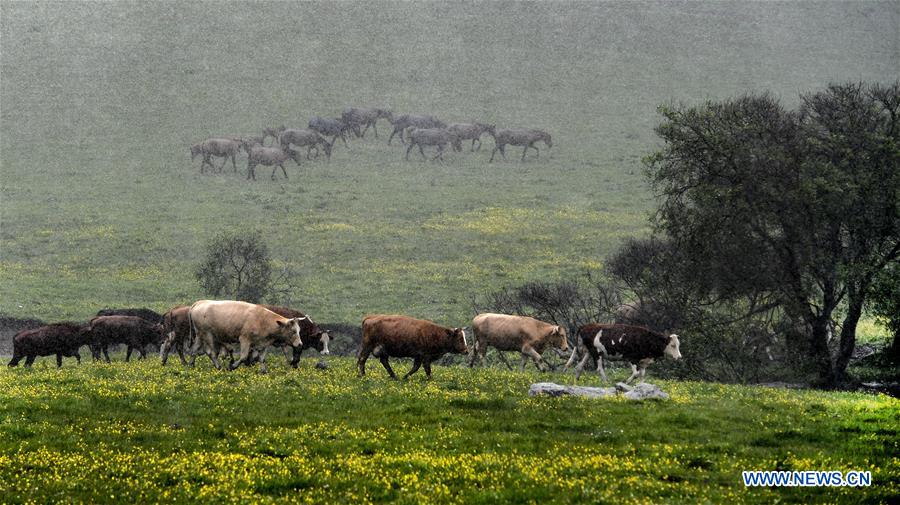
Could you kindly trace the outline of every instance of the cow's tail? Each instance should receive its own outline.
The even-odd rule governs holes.
[[[189,331],[188,340],[190,347],[189,347],[192,357],[195,353],[195,338],[197,338],[197,332],[193,321],[192,312],[192,307],[188,311]]]
[[[578,354],[578,349],[581,344],[580,342],[576,342],[572,347],[573,347],[571,355],[569,359],[565,364],[563,368],[563,372],[567,371],[569,367],[573,365],[576,360]]]

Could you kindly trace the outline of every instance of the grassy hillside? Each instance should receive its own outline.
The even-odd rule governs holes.
[[[622,400],[526,397],[527,385],[547,375],[454,367],[436,367],[434,380],[389,381],[378,363],[370,363],[368,378],[356,379],[353,359],[334,359],[328,372],[316,371],[308,360],[296,372],[279,363],[268,376],[246,368],[232,373],[214,371],[206,359],[194,370],[161,366],[156,362],[53,368],[50,360],[39,361],[34,370],[0,370],[0,502],[73,502],[313,502],[498,503],[773,503],[886,503],[900,492],[900,467],[897,460],[900,401],[885,396],[786,390],[692,383],[660,382],[672,395],[671,401],[638,403]],[[864,488],[744,488],[741,470],[871,470],[874,485]]]
[[[0,314],[47,319],[86,318],[102,306],[148,306],[159,310],[203,296],[191,275],[205,243],[220,230],[260,229],[280,262],[298,273],[290,301],[324,321],[357,321],[367,312],[401,311],[458,325],[471,315],[469,296],[500,286],[602,270],[603,258],[625,237],[645,233],[652,197],[641,179],[639,159],[654,147],[655,106],[663,102],[714,99],[769,89],[791,104],[799,94],[837,80],[895,80],[900,63],[896,30],[900,17],[897,3],[592,3],[214,3],[1,3],[0,24]],[[379,137],[336,147],[333,161],[289,168],[290,180],[246,182],[242,174],[200,175],[187,146],[213,135],[255,134],[268,125],[304,126],[313,115],[337,115],[347,105],[387,106],[398,112],[433,113],[447,120],[487,120],[502,126],[538,127],[553,133],[554,148],[521,164],[514,148],[508,161],[487,165],[492,141],[480,153],[451,154],[444,163],[404,161],[402,147],[385,145],[386,122]]]

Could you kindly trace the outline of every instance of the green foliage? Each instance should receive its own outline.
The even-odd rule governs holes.
[[[886,265],[900,257],[900,85],[860,84],[832,85],[821,91],[802,97],[802,105],[795,111],[786,110],[770,94],[753,95],[692,107],[660,108],[665,120],[656,130],[666,145],[646,160],[648,178],[662,197],[656,226],[678,252],[682,280],[695,297],[711,296],[726,305],[742,298],[773,297],[792,321],[805,325],[811,330],[785,333],[809,343],[810,360],[817,365],[821,380],[833,385],[842,381],[855,344],[855,329],[873,279]],[[844,310],[839,348],[832,359],[828,346],[828,328],[839,307]]]
[[[223,233],[216,237],[207,245],[205,258],[195,271],[195,276],[205,292],[213,297],[259,303],[272,292],[272,268],[269,250],[259,231],[250,233]]]
[[[58,371],[52,358],[41,358],[32,369],[0,369],[0,501],[5,502],[254,502],[363,503],[392,500],[404,503],[542,502],[553,503],[807,503],[829,501],[856,503],[886,502],[898,493],[899,467],[897,461],[900,401],[886,396],[652,380],[672,395],[668,402],[633,403],[622,399],[596,400],[526,396],[529,384],[539,381],[570,382],[570,376],[437,366],[432,380],[390,381],[378,366],[364,379],[356,378],[353,359],[331,359],[329,371],[316,370],[309,358],[295,371],[275,362],[266,376],[244,367],[234,372],[215,371],[205,358],[193,370],[161,365],[155,361],[76,365],[69,361]],[[872,470],[872,488],[744,488],[740,471],[751,470]],[[609,369],[612,379],[625,377],[630,371],[619,367]],[[581,384],[598,385],[593,374]]]

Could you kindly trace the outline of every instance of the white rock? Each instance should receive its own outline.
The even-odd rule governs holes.
[[[634,400],[657,399],[669,399],[669,395],[661,390],[657,385],[642,383],[635,386],[619,383],[614,387],[603,388],[599,387],[568,386],[545,382],[532,384],[529,389],[528,396],[536,396],[540,395],[555,396],[571,395],[592,398],[602,398],[614,396],[621,394],[626,398]]]

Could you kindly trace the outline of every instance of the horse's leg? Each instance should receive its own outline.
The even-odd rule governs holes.
[[[522,154],[521,161],[524,161],[525,157],[528,147],[528,145],[526,145],[524,149]]]
[[[284,165],[283,167],[283,163],[279,164],[279,165],[281,168],[285,177],[285,179],[288,179],[288,175],[287,174]]]
[[[421,154],[423,158],[423,160],[426,160],[427,162],[427,157],[424,153],[423,147],[421,143],[418,143],[418,146]]]
[[[231,155],[231,157],[233,165],[233,173],[235,173],[237,172],[236,168],[236,164],[235,155],[233,152]],[[227,162],[227,159],[226,160]]]

